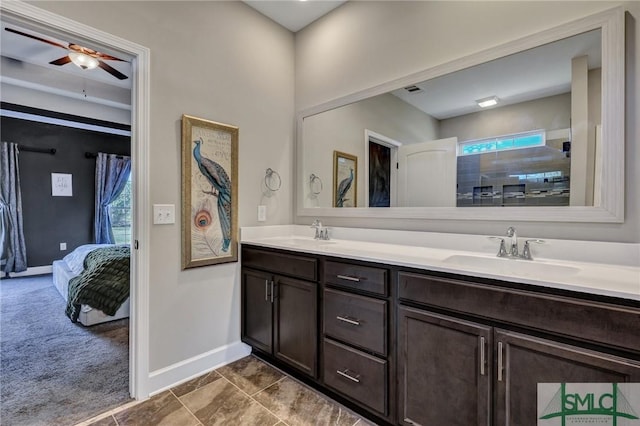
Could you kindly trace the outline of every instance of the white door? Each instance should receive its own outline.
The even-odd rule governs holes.
[[[404,145],[398,148],[398,205],[405,207],[456,207],[457,159],[456,153],[457,137],[453,137],[414,144]]]

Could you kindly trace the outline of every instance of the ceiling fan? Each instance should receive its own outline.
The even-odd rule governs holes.
[[[6,31],[43,42],[70,51],[67,55],[48,63],[54,65],[61,66],[71,62],[83,69],[92,69],[99,67],[112,75],[116,78],[122,80],[127,79],[128,77],[103,61],[105,60],[120,61],[125,61],[116,57],[109,55],[72,43],[68,43],[68,46],[30,34],[11,28],[5,27]]]

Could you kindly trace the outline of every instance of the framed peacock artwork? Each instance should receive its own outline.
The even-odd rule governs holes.
[[[183,114],[182,119],[182,269],[238,261],[237,249],[238,153],[238,127],[201,119]]]
[[[334,151],[333,174],[333,207],[357,207],[357,157],[353,155],[338,151]]]

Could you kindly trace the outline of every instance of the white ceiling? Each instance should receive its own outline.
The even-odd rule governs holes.
[[[298,31],[326,14],[346,2],[345,0],[341,1],[320,0],[312,1],[290,0],[271,1],[267,0],[261,1],[247,1],[245,3],[276,22],[293,32]]]
[[[599,67],[600,51],[600,32],[592,32],[561,41],[425,82],[415,84],[423,90],[419,93],[409,93],[402,88],[392,93],[438,119],[442,119],[479,110],[474,100],[494,95],[501,99],[501,105],[567,92],[570,86],[570,58],[584,53],[598,61],[590,61],[590,68]],[[2,56],[2,83],[47,87],[72,93],[76,96],[84,90],[90,90],[89,95],[105,98],[107,102],[130,102],[131,78],[121,81],[99,68],[92,70],[82,70],[71,63],[59,67],[48,63],[67,54],[67,50],[43,42],[6,31],[6,26],[65,45],[76,40],[64,40],[29,29],[22,28],[1,21],[2,27],[0,41],[0,52]],[[297,31],[345,2],[337,1],[244,1],[249,5],[293,31]],[[108,61],[110,65],[126,75],[131,76],[131,66],[129,62]],[[106,51],[96,46],[86,46],[98,50]]]
[[[44,42],[7,31],[6,27],[66,46],[70,43],[82,43],[75,40],[64,40],[30,29],[11,24],[4,21],[0,21],[2,25],[0,40],[0,52],[3,57],[11,58],[16,66],[20,62],[22,67],[28,68],[32,65],[44,68],[44,70],[60,72],[67,77],[73,76],[123,88],[131,88],[131,79],[119,80],[100,68],[89,70],[83,70],[72,63],[59,66],[48,63],[65,56],[70,52],[68,50]],[[111,66],[129,77],[131,76],[131,64],[126,61],[104,61]],[[94,46],[85,46],[100,51],[101,49]],[[6,71],[3,69],[3,77]]]
[[[422,91],[411,93],[404,89],[397,90],[391,93],[437,119],[444,119],[479,111],[476,100],[494,96],[498,97],[499,101],[498,107],[569,92],[571,88],[571,58],[585,55],[589,56],[588,69],[601,67],[601,30],[594,30],[512,55],[416,84]]]

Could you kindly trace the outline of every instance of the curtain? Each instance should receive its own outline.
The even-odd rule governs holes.
[[[0,146],[0,235],[1,239],[0,254],[0,261],[1,269],[6,273],[23,271],[27,269],[26,254],[26,248],[23,230],[22,208],[18,159],[18,144],[2,142]]]
[[[131,166],[131,162],[130,157],[120,156],[112,154],[99,153],[96,160],[95,189],[96,187],[95,202],[94,237],[95,243],[100,244],[111,244],[115,243],[109,212],[109,206],[120,194],[123,190],[129,177]]]

